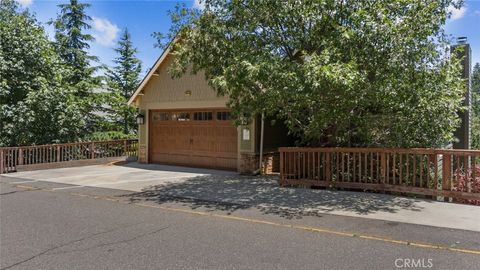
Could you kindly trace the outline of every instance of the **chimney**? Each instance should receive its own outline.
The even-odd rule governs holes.
[[[457,44],[452,46],[452,51],[456,53],[461,60],[462,67],[461,72],[462,78],[466,79],[465,80],[465,94],[463,104],[463,106],[467,109],[458,113],[461,120],[461,124],[459,128],[455,131],[454,135],[459,141],[452,144],[454,149],[471,149],[471,125],[470,121],[471,117],[471,54],[471,48],[467,41],[467,37],[459,37],[457,40]],[[458,47],[459,51],[456,51]]]

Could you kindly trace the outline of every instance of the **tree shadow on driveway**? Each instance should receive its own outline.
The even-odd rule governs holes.
[[[148,187],[142,191],[125,195],[133,202],[143,200],[159,203],[178,202],[184,203],[193,209],[201,207],[213,210],[219,210],[231,213],[237,210],[255,208],[266,214],[277,215],[289,219],[298,219],[307,216],[317,216],[334,211],[346,211],[361,215],[379,212],[395,213],[400,209],[407,209],[413,211],[421,211],[422,207],[417,204],[419,200],[411,198],[396,197],[391,195],[355,192],[320,190],[300,188],[283,188],[278,185],[278,176],[252,176],[230,175],[208,175],[188,178],[181,182]]]

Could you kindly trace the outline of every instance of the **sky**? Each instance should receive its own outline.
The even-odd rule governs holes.
[[[91,44],[90,53],[100,58],[100,62],[111,66],[115,56],[114,48],[123,29],[127,28],[131,34],[133,43],[139,52],[137,56],[142,61],[143,75],[149,70],[161,53],[161,49],[153,47],[156,41],[152,36],[153,32],[167,33],[170,26],[170,19],[167,12],[174,9],[177,2],[182,2],[189,6],[201,8],[200,0],[183,0],[179,1],[171,0],[94,0],[92,1],[82,1],[92,5],[87,10],[88,15],[92,17],[90,33],[95,37],[95,41]],[[466,36],[472,49],[473,63],[480,63],[480,0],[467,0],[461,9],[451,9],[452,16],[444,27],[453,40],[461,36]],[[30,10],[44,26],[49,36],[53,39],[53,27],[47,24],[49,20],[54,19],[59,10],[57,5],[68,1],[64,0],[16,0],[22,7]]]

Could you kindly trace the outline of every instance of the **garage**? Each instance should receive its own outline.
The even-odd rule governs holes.
[[[148,154],[150,163],[168,164],[231,170],[237,170],[237,130],[230,118],[230,114],[227,109],[190,109],[186,110],[149,110],[149,141]]]
[[[246,173],[251,173],[258,169],[259,160],[257,132],[258,124],[256,119],[252,119],[249,123],[238,128],[233,125],[228,107],[229,97],[217,94],[210,86],[205,78],[205,74],[202,70],[195,73],[188,72],[179,77],[172,76],[170,69],[174,62],[174,55],[170,54],[169,46],[157,60],[148,72],[129,101],[129,105],[136,107],[138,111],[136,119],[138,126],[139,148],[138,159],[139,163],[153,163],[230,170]],[[279,132],[274,136],[280,136],[284,133]],[[264,150],[264,157],[270,154]],[[265,130],[268,131],[268,124]]]

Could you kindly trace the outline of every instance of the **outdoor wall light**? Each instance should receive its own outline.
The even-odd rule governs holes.
[[[186,91],[185,92],[185,96],[191,96],[192,94],[193,93],[189,90],[188,90]]]
[[[138,114],[136,117],[136,123],[139,125],[143,125],[144,123],[145,118],[143,114]]]

